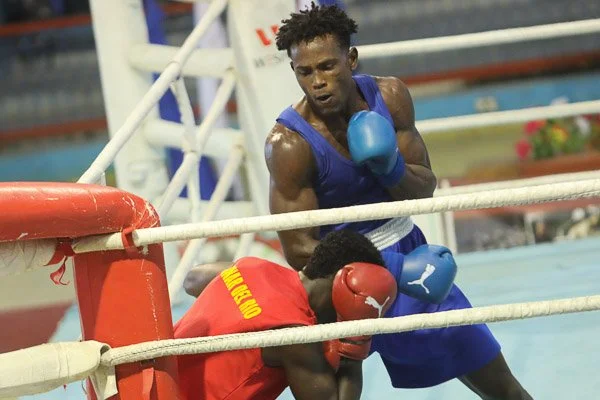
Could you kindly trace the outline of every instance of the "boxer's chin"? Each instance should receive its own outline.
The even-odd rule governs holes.
[[[315,99],[314,105],[317,109],[319,114],[328,115],[335,114],[341,112],[341,108],[339,103],[332,95],[325,100],[321,100]]]

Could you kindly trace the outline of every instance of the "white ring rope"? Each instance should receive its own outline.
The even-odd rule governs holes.
[[[582,35],[591,33],[600,32],[600,19],[590,19],[584,20],[506,29],[481,32],[441,37],[428,38],[412,40],[369,45],[365,45],[357,47],[361,59],[375,58],[383,56],[388,57],[397,55],[416,54],[476,47],[544,39],[566,36]]]
[[[107,377],[114,376],[113,366],[117,365],[161,357],[288,345],[302,343],[318,342],[346,337],[403,332],[421,329],[429,329],[531,318],[561,314],[600,310],[600,295],[565,299],[498,305],[391,318],[371,319],[246,333],[184,339],[175,339],[141,343],[107,350],[105,345],[96,341],[69,342],[39,346],[11,353],[0,354],[0,364],[8,378],[4,383],[0,378],[0,394],[21,395],[50,390],[55,387],[80,380],[87,376],[94,376],[105,381]],[[11,371],[16,371],[21,374],[30,374],[36,368],[54,371],[41,377],[29,376],[17,379]],[[17,357],[22,357],[27,353],[29,362],[25,364],[14,362]],[[31,381],[36,386],[28,389],[18,384],[22,381]],[[59,365],[59,370],[49,368],[50,364],[54,366]],[[60,362],[51,362],[58,358]],[[39,354],[39,358],[32,355]]]
[[[414,200],[372,204],[332,209],[326,209],[235,219],[143,229],[134,231],[132,236],[136,247],[150,244],[206,237],[224,236],[252,232],[287,230],[355,221],[376,220],[389,218],[458,210],[492,208],[503,206],[528,204],[585,197],[594,197],[600,195],[600,179],[541,185],[532,187],[505,189],[469,194],[461,194]],[[83,238],[76,241],[71,246],[76,253],[123,249],[121,234],[112,234]]]
[[[565,182],[572,182],[581,180],[596,179],[600,179],[600,170],[595,170],[591,171],[579,172],[572,173],[556,174],[537,177],[493,182],[482,183],[440,188],[435,191],[434,196],[441,196],[461,194],[472,193],[483,191],[522,187],[531,187],[548,184],[555,184]]]
[[[540,107],[535,107],[513,110],[490,112],[482,114],[469,115],[429,119],[416,122],[416,126],[420,133],[425,134],[436,132],[459,129],[483,127],[506,124],[526,122],[535,120],[589,114],[597,114],[600,110],[600,100],[594,100],[567,104],[563,104]]]
[[[112,349],[103,354],[101,364],[109,366],[166,356],[203,353],[241,349],[278,346],[302,343],[319,342],[339,338],[411,331],[421,329],[445,328],[445,327],[486,323],[571,313],[600,310],[600,295],[554,300],[498,305],[446,311],[427,314],[418,314],[400,317],[361,320],[302,327],[286,328],[266,331],[186,339],[176,339],[136,344]]]

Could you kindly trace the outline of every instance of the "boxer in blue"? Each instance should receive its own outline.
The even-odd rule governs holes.
[[[313,4],[311,8],[294,14],[283,22],[277,37],[278,49],[287,51],[297,80],[305,95],[300,101],[282,112],[266,141],[265,156],[271,179],[270,201],[271,213],[279,213],[431,197],[436,186],[426,147],[415,127],[413,102],[406,87],[398,78],[352,75],[358,64],[358,51],[350,45],[351,35],[357,31],[357,24],[338,7],[320,7]],[[430,387],[455,378],[460,380],[483,399],[532,399],[512,374],[503,357],[498,343],[485,324],[375,336],[370,349],[379,353],[387,369],[394,387],[405,388]],[[452,269],[427,268],[400,275],[403,257],[427,241],[420,230],[408,217],[388,220],[366,221],[278,232],[286,258],[293,268],[302,268],[320,239],[332,230],[348,228],[366,235],[381,251],[386,264],[404,289],[385,316],[391,317],[472,307],[467,299],[456,285],[444,286],[454,278]]]

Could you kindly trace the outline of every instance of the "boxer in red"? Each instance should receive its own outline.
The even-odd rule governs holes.
[[[396,297],[398,288],[395,277],[385,268],[380,254],[369,240],[360,234],[349,230],[332,231],[321,240],[304,268],[298,271],[259,258],[245,257],[233,263],[218,263],[200,266],[192,270],[186,279],[185,288],[188,293],[199,298],[175,326],[175,338],[186,338],[255,331],[379,317],[383,316]],[[179,375],[183,398],[190,400],[202,399],[253,400],[275,399],[289,385],[296,399],[359,399],[362,389],[362,361],[369,355],[371,337],[354,337],[323,343],[314,343],[184,356],[179,357]],[[404,261],[405,270],[410,270],[423,263],[447,262],[448,257],[435,252],[423,259],[422,251],[414,256],[407,254]]]

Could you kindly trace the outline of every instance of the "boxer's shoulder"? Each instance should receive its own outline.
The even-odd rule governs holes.
[[[295,157],[301,157],[305,154],[311,154],[311,149],[309,143],[297,132],[284,126],[283,124],[277,123],[268,134],[266,140],[266,148],[265,150],[267,158],[283,156],[286,157],[293,155]]]
[[[374,76],[375,81],[379,89],[386,104],[395,104],[406,100],[407,98],[410,99],[410,94],[408,89],[406,85],[400,78],[391,76]]]
[[[265,157],[268,168],[271,174],[282,172],[282,176],[297,177],[310,175],[314,170],[315,164],[311,146],[300,134],[286,127],[281,124],[277,123],[267,136],[265,148]]]
[[[400,78],[391,76],[379,77],[374,76],[374,78],[384,101],[394,121],[395,127],[403,126],[410,123],[414,118],[414,108],[412,98],[408,88],[406,85]]]
[[[393,76],[378,76],[372,75],[373,80],[374,79],[380,90],[384,90],[388,91],[395,90],[406,90],[406,85],[399,77]]]

